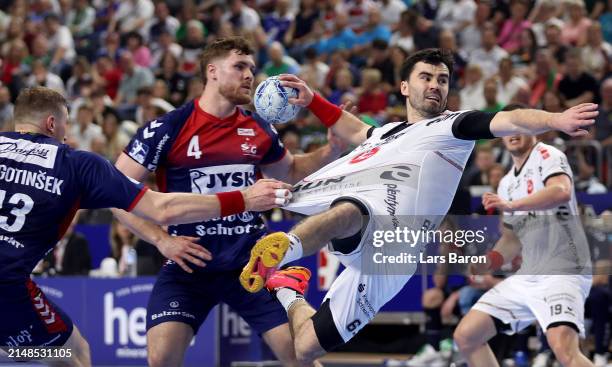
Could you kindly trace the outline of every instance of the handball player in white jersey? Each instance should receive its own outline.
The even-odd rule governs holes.
[[[584,304],[591,288],[592,274],[588,244],[580,219],[572,181],[573,175],[565,154],[554,147],[537,141],[535,137],[524,135],[503,137],[504,146],[512,154],[513,166],[500,183],[497,194],[487,193],[482,197],[485,209],[496,208],[504,213],[502,236],[488,256],[488,263],[473,267],[473,272],[479,273],[497,269],[505,263],[510,262],[519,254],[522,258],[521,267],[516,274],[506,279],[483,295],[478,302],[462,320],[455,331],[455,340],[471,367],[499,366],[487,341],[498,333],[514,334],[537,320],[545,332],[549,344],[559,362],[565,367],[594,366],[581,352],[579,346],[579,335],[584,337]]]
[[[350,339],[371,320],[381,307],[399,292],[416,269],[407,264],[402,274],[391,275],[362,270],[362,266],[371,262],[362,255],[372,248],[375,232],[380,229],[374,218],[381,219],[387,228],[399,228],[402,218],[415,218],[419,220],[411,229],[435,229],[448,210],[466,163],[477,140],[520,134],[538,134],[555,128],[577,137],[586,134],[585,128],[593,123],[597,113],[597,104],[582,104],[557,114],[534,110],[519,110],[495,113],[472,111],[448,112],[445,108],[453,66],[451,54],[439,49],[427,49],[415,53],[405,60],[401,70],[401,93],[406,97],[407,121],[390,123],[380,128],[371,128],[349,113],[338,108],[312,92],[303,81],[292,75],[281,75],[284,85],[298,89],[299,96],[289,102],[307,107],[338,137],[358,146],[355,150],[309,176],[295,186],[293,202],[286,209],[312,215],[288,233],[275,233],[262,238],[252,250],[250,260],[240,276],[241,285],[250,292],[257,292],[265,287],[274,294],[287,310],[298,360],[305,365]],[[296,267],[275,271],[286,264],[317,251],[329,242],[331,251],[337,255],[346,267],[333,284],[318,312],[302,298],[310,277],[308,269]]]

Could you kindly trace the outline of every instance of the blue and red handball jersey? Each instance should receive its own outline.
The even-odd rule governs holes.
[[[73,330],[73,323],[69,316],[47,298],[29,276],[36,264],[61,239],[79,208],[90,208],[115,207],[129,210],[135,206],[146,190],[143,186],[131,181],[106,160],[89,152],[76,151],[52,138],[43,135],[11,132],[0,134],[0,295],[0,345],[13,346],[60,346],[65,344]]]
[[[38,134],[9,132],[0,134],[0,283],[21,282],[26,280],[37,263],[62,237],[79,208],[90,209],[109,207],[114,207],[131,210],[146,191],[142,185],[133,182],[116,169],[111,163],[92,153],[76,151],[52,138]]]
[[[140,128],[124,151],[131,158],[151,171],[155,171],[159,190],[163,192],[184,192],[210,194],[242,189],[251,185],[261,176],[260,165],[270,164],[282,159],[286,151],[273,127],[257,115],[239,108],[229,117],[220,119],[203,111],[198,102],[194,100]],[[200,244],[212,252],[213,258],[205,268],[193,268],[202,271],[218,271],[239,269],[247,262],[251,247],[266,231],[260,214],[252,212],[238,214],[197,223],[169,226],[169,234],[200,237]]]

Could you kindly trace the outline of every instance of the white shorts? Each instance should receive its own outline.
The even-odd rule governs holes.
[[[390,273],[385,273],[386,267],[382,266],[374,270],[364,265],[365,257],[371,256],[373,247],[373,234],[375,230],[388,227],[393,224],[380,222],[391,220],[381,203],[379,194],[374,191],[358,195],[345,195],[340,200],[346,199],[359,202],[365,206],[370,214],[370,219],[367,226],[362,234],[361,240],[356,249],[349,254],[344,254],[336,251],[330,246],[329,251],[335,255],[346,268],[332,284],[323,301],[329,300],[329,308],[336,328],[345,343],[369,322],[373,319],[377,312],[401,290],[417,269],[417,264],[406,264],[399,275],[397,271]],[[421,250],[415,247],[413,252],[418,254]]]
[[[473,308],[491,315],[510,327],[506,334],[513,334],[525,328],[536,320],[544,331],[552,324],[559,323],[570,323],[576,326],[581,337],[585,337],[584,320],[584,304],[591,287],[591,277],[578,275],[515,275],[506,279],[483,295]]]

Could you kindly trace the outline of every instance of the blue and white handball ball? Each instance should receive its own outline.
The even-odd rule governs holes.
[[[269,122],[275,124],[280,124],[285,123],[295,118],[300,109],[299,106],[289,103],[288,98],[297,98],[298,94],[298,90],[294,88],[284,87],[280,84],[281,82],[276,75],[268,78],[258,85],[255,92],[254,103],[257,113],[264,119]]]

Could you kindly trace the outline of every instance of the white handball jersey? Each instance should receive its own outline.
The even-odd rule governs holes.
[[[412,124],[397,122],[387,124],[380,128],[370,130],[371,134],[367,140],[347,155],[325,166],[298,183],[295,187],[292,201],[285,209],[309,215],[324,211],[339,197],[353,197],[365,201],[373,215],[405,216],[414,215],[431,215],[444,216],[449,208],[465,166],[474,146],[474,140],[463,140],[455,137],[453,123],[475,111],[461,111],[457,112],[447,112],[437,117]]]
[[[517,274],[533,275],[580,274],[586,275],[590,273],[590,258],[587,240],[578,214],[577,203],[574,190],[572,190],[570,201],[548,210],[518,211],[511,213],[504,213],[504,223],[513,230],[522,243],[522,254],[523,261],[520,269]],[[535,145],[523,166],[519,168],[514,166],[502,179],[498,188],[498,195],[505,200],[513,201],[527,196],[545,188],[546,179],[562,174],[566,175],[573,181],[572,171],[564,153],[552,146],[540,142]]]

